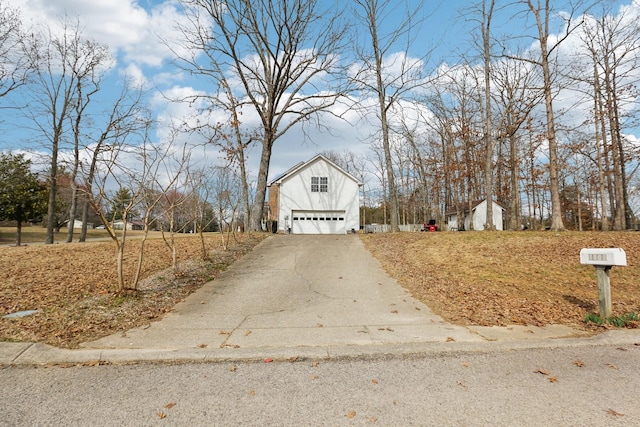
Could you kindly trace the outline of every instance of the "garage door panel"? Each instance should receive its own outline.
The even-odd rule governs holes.
[[[292,232],[296,234],[346,234],[345,217],[345,211],[293,211]]]

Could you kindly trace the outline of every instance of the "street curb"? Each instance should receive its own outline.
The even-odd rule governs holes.
[[[640,346],[640,330],[610,330],[598,335],[586,338],[570,338],[490,341],[478,342],[438,342],[402,343],[371,345],[355,345],[304,347],[216,348],[156,349],[62,349],[39,343],[0,343],[0,365],[25,366],[78,365],[92,366],[112,364],[121,365],[143,363],[165,363],[170,364],[193,363],[276,362],[286,361],[291,362],[307,360],[338,360],[433,356],[436,355],[495,352],[534,349],[565,348],[580,348],[594,346],[618,345],[622,346],[635,345]]]

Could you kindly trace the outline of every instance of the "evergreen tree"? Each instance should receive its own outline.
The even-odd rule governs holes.
[[[23,222],[39,222],[47,211],[48,192],[45,184],[40,181],[35,173],[31,172],[30,167],[31,162],[22,155],[0,154],[0,220],[8,220],[17,222],[16,246],[21,246],[21,231]]]

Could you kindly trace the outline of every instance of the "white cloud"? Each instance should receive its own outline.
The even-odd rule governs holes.
[[[26,25],[36,27],[45,22],[55,30],[59,26],[60,20],[67,16],[72,19],[78,18],[85,36],[107,45],[115,52],[122,52],[126,63],[134,63],[140,66],[148,66],[159,67],[169,58],[173,56],[170,50],[163,41],[174,39],[177,35],[175,22],[185,19],[178,10],[177,1],[169,0],[152,6],[147,10],[136,0],[8,0],[9,4],[21,10]]]
[[[129,82],[130,86],[135,87],[146,87],[150,84],[148,80],[140,67],[135,64],[130,64],[119,71],[119,74],[125,78]]]

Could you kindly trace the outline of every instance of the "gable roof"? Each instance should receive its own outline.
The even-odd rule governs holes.
[[[317,161],[321,159],[323,160],[338,170],[349,178],[354,181],[359,185],[363,185],[360,181],[352,175],[336,164],[323,155],[322,154],[318,154],[306,162],[302,161],[300,162],[288,170],[278,176],[269,182],[268,186],[275,184],[280,184],[284,180],[289,177],[299,172],[303,169],[307,167]]]

